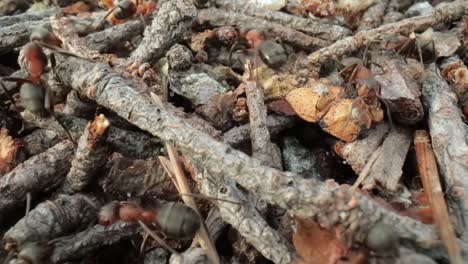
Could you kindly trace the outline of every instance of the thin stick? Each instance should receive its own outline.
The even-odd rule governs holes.
[[[174,171],[175,181],[177,182],[176,186],[179,192],[191,194],[191,190],[190,189],[183,170],[179,162],[179,158],[175,147],[166,141],[165,146],[169,156],[170,161],[172,165],[172,170]],[[209,232],[204,221],[201,221],[201,227],[197,234],[198,240],[200,244],[204,249],[209,257],[213,262],[215,264],[220,264],[220,258],[216,250],[216,248],[212,240],[211,240]],[[185,204],[192,208],[200,217],[202,220],[202,217],[200,213],[193,197],[181,195],[181,197]],[[156,104],[162,108],[164,108],[162,101],[155,93],[151,93],[151,97]],[[162,162],[163,166],[168,167],[164,162]]]
[[[140,220],[138,220],[138,222],[143,229],[145,230],[146,234],[148,234],[150,236],[162,246],[164,247],[172,253],[173,254],[178,255],[180,254],[173,249],[161,238],[157,235],[145,224]]]
[[[180,189],[184,193],[191,193],[189,186],[184,173],[181,166],[179,162],[179,158],[176,149],[170,143],[166,143],[166,148],[168,152],[172,166],[175,172],[175,177]],[[220,264],[220,259],[213,242],[211,239],[209,232],[204,221],[201,221],[202,224],[200,230],[197,232],[198,240],[207,253],[210,258],[216,264]],[[185,196],[181,196],[182,200],[190,207],[195,210],[200,217],[202,217],[200,213],[193,197]]]
[[[459,264],[463,263],[460,248],[458,244],[452,224],[450,220],[446,203],[440,182],[437,165],[432,147],[429,141],[428,133],[424,130],[419,130],[415,132],[414,141],[419,170],[424,189],[428,196],[436,225],[442,240],[447,249],[450,261],[455,264]]]
[[[354,190],[360,186],[364,181],[370,173],[370,171],[373,165],[377,159],[380,155],[380,153],[379,149],[378,149],[373,152],[373,153],[362,170],[359,174],[358,178],[352,187],[352,190]]]

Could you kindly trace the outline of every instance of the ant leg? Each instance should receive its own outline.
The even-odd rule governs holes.
[[[65,55],[77,58],[86,59],[87,61],[87,58],[83,57],[66,50],[59,47],[42,42],[36,41],[39,45],[46,48],[59,53]]]
[[[419,58],[422,65],[424,65],[422,54],[422,51],[419,41],[416,41],[416,44],[418,51]]]
[[[347,84],[349,84],[352,79],[353,75],[357,72],[357,66],[356,64],[352,64],[350,65],[349,65],[344,68],[340,71],[338,73],[340,76],[346,71],[353,67],[355,67],[355,69],[353,69],[353,71],[351,75],[348,79]]]
[[[437,51],[435,47],[435,43],[433,39],[431,39],[431,43],[433,52],[433,56],[434,62],[433,60],[434,64],[438,58]]]
[[[0,79],[0,84],[2,87],[2,88],[7,96],[10,100],[15,109],[15,110],[19,112],[19,108],[17,107],[13,97],[12,96],[8,90],[5,86],[3,80],[4,79]]]
[[[385,110],[390,126],[391,130],[394,130],[394,127],[392,118],[389,105],[386,99],[383,99],[379,97],[380,101],[385,105],[386,111]]]
[[[100,20],[98,22],[94,27],[94,28],[98,29],[97,28],[101,27],[104,23],[104,22],[112,13],[118,6],[115,6],[110,9],[109,10],[104,17]]]
[[[58,117],[56,115],[53,109],[53,107],[51,103],[51,93],[48,87],[44,87],[45,91],[45,98],[44,107],[49,113],[65,131],[68,137],[77,148],[77,143],[73,138],[71,135],[71,134],[62,121],[60,121]]]
[[[235,48],[237,47],[238,43],[238,41],[237,41],[230,47],[229,52],[228,59],[228,63],[231,64],[232,62],[232,53],[233,53]]]
[[[355,76],[356,76],[359,65],[356,64],[351,74],[348,79],[347,84],[351,84],[351,83]]]
[[[365,48],[363,55],[361,59],[362,60],[364,65],[368,64],[367,63],[366,58],[367,60],[367,55],[369,48],[369,47],[371,43],[372,42],[368,41]]]
[[[382,72],[381,74],[375,74],[378,75],[385,74],[385,71],[383,67],[379,64],[375,62],[371,61],[369,63],[373,65],[374,65],[379,68]]]
[[[200,199],[204,199],[209,201],[213,201],[218,200],[222,202],[227,202],[229,203],[242,205],[243,203],[238,202],[220,198],[212,197],[200,194],[190,193],[178,193],[182,196],[188,196]]]
[[[400,55],[402,51],[406,49],[411,43],[414,40],[408,39],[403,46],[400,47],[397,51],[397,55]]]
[[[173,254],[180,256],[180,254],[173,249],[161,238],[157,235],[145,224],[140,220],[138,220],[138,222],[140,225],[149,236],[150,236],[161,245],[164,247]]]
[[[140,12],[139,17],[141,20],[143,24],[143,25],[145,29],[147,25],[145,20],[143,14],[142,15]]]

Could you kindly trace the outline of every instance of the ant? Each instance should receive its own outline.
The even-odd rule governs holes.
[[[417,34],[413,32],[408,35],[410,36],[396,35],[387,36],[383,41],[383,48],[387,50],[394,50],[398,55],[402,55],[406,57],[417,58],[419,59],[421,64],[424,65],[423,55],[423,51],[428,51],[427,47],[431,44],[431,52],[434,59],[437,59],[435,44],[431,36],[433,31],[434,30],[430,29],[421,34]]]
[[[275,41],[271,40],[267,40],[265,35],[263,31],[255,29],[251,29],[240,33],[239,37],[244,39],[248,42],[248,47],[254,50],[255,56],[259,55],[262,62],[272,69],[277,69],[286,64],[288,58],[286,50],[283,45]],[[229,61],[231,61],[232,53],[239,42],[237,40],[232,46],[229,53]]]
[[[120,220],[130,222],[142,221],[144,223],[157,223],[161,230],[170,237],[182,239],[189,237],[193,237],[201,226],[201,220],[198,214],[191,208],[179,202],[169,202],[162,204],[158,209],[145,209],[132,202],[122,202],[112,201],[101,208],[99,215],[99,224],[107,226],[112,224]]]
[[[54,115],[50,90],[46,82],[42,80],[42,76],[47,70],[48,59],[43,49],[46,48],[59,53],[71,56],[80,57],[65,50],[60,47],[62,43],[59,38],[45,27],[40,27],[33,30],[30,36],[30,42],[25,45],[21,50],[18,59],[18,64],[27,71],[29,78],[3,77],[0,78],[0,83],[5,92],[10,98],[13,105],[17,108],[12,97],[4,85],[4,81],[14,82],[21,85],[20,92],[20,97],[25,109],[36,115],[43,116],[52,115],[65,131],[67,135],[76,146],[76,143],[71,136],[69,132],[60,120]],[[55,63],[55,57],[51,56],[51,62],[53,66]]]
[[[126,0],[122,1],[115,5],[113,0],[101,0],[99,5],[109,10],[103,18],[98,25],[102,25],[103,21],[107,19],[112,25],[124,23],[126,19],[128,19],[134,15],[139,15],[145,25],[143,17],[152,14],[157,8],[156,3],[151,0]]]
[[[340,64],[345,67],[338,72],[346,81],[346,88],[353,84],[357,93],[357,96],[349,106],[349,113],[344,117],[345,121],[343,128],[344,129],[348,126],[347,122],[355,122],[359,127],[368,129],[372,126],[372,122],[383,118],[381,110],[381,102],[385,105],[387,116],[391,127],[393,128],[393,124],[389,106],[386,100],[380,97],[381,89],[379,82],[375,79],[375,75],[368,67],[366,57],[369,46],[367,46],[365,50],[362,58],[351,57],[343,59]],[[385,72],[381,66],[374,62],[369,62],[379,67],[384,74]],[[327,107],[332,107],[333,104],[327,104]],[[341,118],[334,122],[343,121]]]

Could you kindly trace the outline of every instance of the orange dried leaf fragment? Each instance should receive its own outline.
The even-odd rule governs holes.
[[[310,122],[317,122],[326,114],[330,107],[333,101],[337,99],[342,92],[342,88],[337,86],[328,85],[321,82],[313,82],[310,88],[308,87],[296,89],[290,92],[286,97],[286,99],[297,114],[303,119]]]
[[[279,73],[269,67],[265,66],[260,66],[262,67],[257,67],[254,71],[259,85],[262,89],[264,94],[265,100],[268,101],[274,100],[283,99],[292,91],[296,89],[301,87],[300,83],[296,80],[296,76],[292,74]]]
[[[340,240],[335,232],[321,228],[316,222],[309,220],[304,220],[296,219],[297,225],[297,230],[293,236],[293,241],[295,249],[302,259],[296,260],[294,264],[314,264],[333,263],[353,263],[357,264],[362,263],[366,263],[368,256],[368,250],[363,248],[353,249],[348,248],[344,242]],[[346,262],[341,260],[346,258]]]
[[[465,93],[468,88],[468,69],[466,65],[461,61],[456,62],[449,65],[445,68],[441,72],[444,78],[446,79],[457,86],[459,86],[457,90],[462,89],[463,89],[463,91],[459,91],[457,92]]]
[[[328,133],[342,140],[347,142],[351,142],[355,140],[359,135],[361,131],[361,127],[360,123],[359,118],[364,119],[364,117],[356,116],[362,114],[357,112],[353,106],[353,100],[349,99],[341,99],[341,100],[334,102],[320,123],[321,128]]]
[[[8,129],[2,128],[0,131],[0,174],[4,174],[10,171],[17,165],[15,157],[20,147],[22,146],[19,139],[14,139],[8,135]]]

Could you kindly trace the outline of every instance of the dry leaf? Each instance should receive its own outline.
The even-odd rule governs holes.
[[[299,117],[307,121],[312,122],[317,122],[326,114],[330,107],[332,102],[338,98],[342,92],[342,88],[337,86],[328,85],[321,82],[315,82],[311,84],[311,87],[301,88],[294,90],[287,95],[286,99],[290,104]]]
[[[453,62],[455,63],[451,63],[444,68],[441,73],[443,77],[453,84],[455,85],[455,92],[459,95],[461,95],[467,92],[468,88],[468,69],[461,60],[457,60]]]
[[[361,127],[358,120],[352,117],[353,100],[349,99],[341,99],[333,103],[329,110],[320,123],[321,128],[328,133],[342,140],[347,142],[351,142],[355,140],[359,135],[361,131]]]
[[[271,102],[267,104],[268,109],[278,114],[280,114],[286,116],[294,116],[297,114],[296,113],[292,107],[289,103],[289,102],[284,99],[280,100],[278,100]]]
[[[264,96],[266,101],[282,99],[290,92],[296,89],[301,87],[300,83],[296,80],[296,76],[291,74],[279,73],[270,68],[266,66],[262,66],[255,69],[256,77],[258,81],[259,86],[263,89]]]
[[[0,174],[4,174],[12,170],[16,165],[15,157],[18,150],[21,145],[20,140],[14,139],[8,135],[8,130],[3,127],[0,131]]]
[[[368,253],[367,249],[361,248],[356,250],[348,248],[337,236],[333,231],[328,230],[321,228],[318,224],[313,221],[296,219],[297,225],[297,230],[293,236],[293,242],[297,252],[302,258],[294,263],[298,263],[307,264],[348,263],[365,263],[368,257]],[[343,259],[347,259],[346,263]]]

